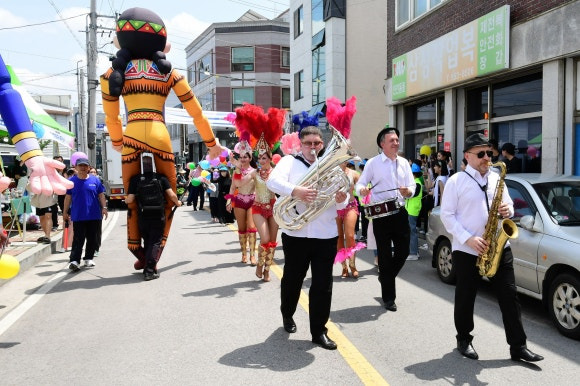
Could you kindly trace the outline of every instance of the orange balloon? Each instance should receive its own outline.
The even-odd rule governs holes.
[[[0,258],[0,279],[11,279],[19,273],[20,265],[18,260],[14,256],[3,254]]]

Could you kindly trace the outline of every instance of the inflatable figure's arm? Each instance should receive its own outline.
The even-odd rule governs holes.
[[[173,89],[182,104],[193,119],[194,123],[206,145],[209,149],[209,154],[211,160],[219,157],[223,149],[216,141],[215,136],[207,118],[203,113],[200,103],[192,91],[189,85],[183,76],[175,70],[173,70],[173,77],[175,82],[173,86]]]
[[[109,69],[105,74],[101,76],[101,84],[103,107],[105,114],[105,120],[113,146],[115,150],[122,151],[123,137],[122,121],[120,115],[120,104],[119,97],[110,95],[109,90],[109,77],[113,71],[113,69]]]
[[[58,194],[62,194],[69,188],[73,188],[69,181],[60,175],[56,169],[61,169],[66,166],[60,162],[44,157],[35,134],[20,94],[12,87],[10,79],[10,74],[3,61],[0,55],[0,114],[4,121],[16,149],[22,160],[31,171],[29,179],[32,193],[49,195],[54,192]]]

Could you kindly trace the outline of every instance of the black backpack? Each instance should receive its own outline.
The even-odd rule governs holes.
[[[139,179],[136,192],[137,201],[141,216],[148,219],[164,219],[165,203],[166,205],[165,195],[160,182],[155,175],[149,176],[142,175]]]

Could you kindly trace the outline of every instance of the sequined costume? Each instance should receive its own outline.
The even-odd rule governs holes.
[[[352,210],[356,212],[357,217],[359,213],[358,208],[358,204],[356,199],[352,199],[344,209],[337,210],[337,214],[339,218],[344,219],[347,213]]]
[[[262,179],[258,172],[255,179],[256,183],[255,188],[255,200],[252,209],[252,214],[259,214],[267,219],[273,216],[272,208],[276,200],[276,196],[268,189],[266,185],[266,181]]]

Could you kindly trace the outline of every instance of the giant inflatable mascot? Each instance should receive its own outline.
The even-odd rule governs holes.
[[[131,177],[140,173],[141,152],[153,153],[157,173],[163,174],[169,181],[173,190],[176,191],[176,176],[174,158],[170,137],[164,122],[164,103],[172,88],[193,120],[195,125],[210,152],[210,159],[218,158],[223,149],[217,144],[208,120],[203,114],[201,107],[183,75],[171,68],[171,63],[164,58],[170,47],[167,41],[167,31],[161,18],[152,11],[141,8],[132,8],[123,12],[117,21],[115,43],[119,49],[110,69],[101,77],[102,96],[107,125],[114,148],[122,153],[122,166],[124,186],[127,192]],[[137,203],[128,204],[127,220],[128,248],[138,258],[134,266],[137,270],[144,268],[145,260],[136,213]],[[166,223],[161,246],[157,262],[165,245],[171,224],[172,203],[168,202],[166,208]],[[123,96],[127,114],[127,124],[124,133],[120,116],[120,96]]]
[[[39,145],[36,135],[32,128],[31,122],[20,94],[12,87],[10,73],[0,55],[0,114],[18,153],[30,171],[29,182],[32,193],[49,195],[53,193],[64,194],[66,190],[73,187],[73,183],[60,175],[57,170],[66,167],[63,163],[44,157]],[[8,279],[16,275],[20,268],[18,260],[12,256],[3,254],[4,250],[8,243],[8,236],[0,222],[0,247],[2,251],[0,255],[0,278]],[[0,192],[4,191],[10,184],[10,179],[0,174]]]
[[[66,190],[72,188],[74,184],[59,174],[58,169],[62,169],[66,166],[60,162],[44,156],[40,147],[35,133],[20,94],[12,87],[10,74],[1,56],[0,57],[0,113],[17,152],[27,167],[31,172],[29,178],[30,188],[33,193],[49,195],[53,193],[64,194]],[[0,191],[6,190],[0,178]]]

